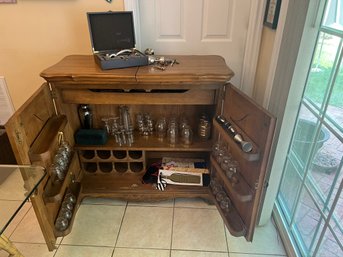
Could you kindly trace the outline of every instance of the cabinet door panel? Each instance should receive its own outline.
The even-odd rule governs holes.
[[[31,164],[28,154],[31,145],[46,123],[48,119],[55,114],[54,107],[52,102],[49,88],[47,84],[43,84],[14,114],[8,121],[5,126],[18,164],[24,164],[28,165]]]
[[[244,223],[245,229],[245,236],[248,241],[252,241],[254,231],[262,205],[261,197],[265,189],[266,172],[275,124],[275,118],[265,110],[229,83],[226,87],[225,91],[222,116],[229,122],[237,133],[241,134],[244,140],[251,141],[253,148],[251,152],[244,152],[241,148],[240,144],[235,141],[233,137],[225,126],[214,120],[214,127],[219,135],[220,141],[226,143],[234,160],[238,162],[238,167],[237,172],[234,177],[228,177],[225,171],[212,159],[212,166],[227,192],[227,194],[230,198],[233,206],[238,213]],[[239,195],[240,192],[251,192],[251,199],[245,198],[243,194]]]

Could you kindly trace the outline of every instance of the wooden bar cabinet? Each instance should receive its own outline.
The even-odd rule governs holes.
[[[162,70],[150,66],[134,67],[122,69],[102,70],[97,66],[92,56],[82,55],[72,55],[66,57],[56,64],[46,69],[40,74],[46,81],[10,119],[5,126],[18,164],[41,165],[47,169],[48,174],[32,199],[33,206],[49,250],[54,250],[57,237],[64,236],[71,231],[78,205],[84,197],[106,197],[138,201],[154,201],[182,197],[192,198],[200,197],[216,204],[230,233],[235,236],[243,236],[251,242],[263,201],[262,196],[266,187],[266,169],[274,131],[275,119],[265,110],[257,105],[229,82],[234,73],[228,68],[223,58],[219,56],[173,56],[179,63]],[[88,104],[92,111],[94,128],[102,128],[102,117],[118,116],[118,107],[123,105],[128,106],[132,119],[137,113],[148,112],[155,120],[159,117],[186,116],[194,132],[193,143],[186,146],[179,142],[171,145],[153,135],[141,136],[134,132],[134,143],[129,146],[119,146],[110,135],[105,145],[75,145],[74,134],[81,126],[77,108],[82,104]],[[168,185],[165,191],[159,191],[152,184],[142,184],[142,176],[150,165],[165,156],[174,157],[200,158],[206,160],[210,172],[211,182],[210,186],[190,186]],[[58,148],[61,132],[72,147],[72,156],[66,177],[59,183],[54,183],[49,168]],[[228,177],[212,153],[213,145],[218,142],[225,143],[233,159],[238,162],[239,168],[234,180]],[[65,194],[70,191],[78,197],[68,228],[62,232],[55,229],[54,225]],[[253,144],[252,150],[246,153],[216,118],[219,114],[225,118],[245,140]],[[204,113],[209,117],[212,125],[210,138],[206,140],[197,137],[197,129],[200,115]],[[230,199],[230,211],[223,211],[213,191],[214,181]]]

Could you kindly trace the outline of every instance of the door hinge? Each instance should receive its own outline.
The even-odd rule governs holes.
[[[254,185],[255,190],[257,190],[259,186],[259,182],[257,180]]]
[[[58,116],[58,112],[56,104],[57,95],[51,84],[49,82],[48,86],[49,88],[52,101],[56,116],[57,114]]]
[[[54,90],[50,90],[50,94],[52,99],[57,99],[57,95],[55,91]]]

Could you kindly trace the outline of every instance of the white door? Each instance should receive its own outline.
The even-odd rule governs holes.
[[[153,48],[156,55],[197,54],[211,54],[220,55],[224,57],[228,66],[236,73],[232,83],[240,87],[243,64],[245,53],[252,0],[138,0],[135,7],[126,6],[127,10],[134,10],[137,44],[137,48],[144,51],[147,48]]]

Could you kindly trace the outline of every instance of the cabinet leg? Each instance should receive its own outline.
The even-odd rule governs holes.
[[[4,234],[1,234],[0,239],[0,249],[2,249],[9,253],[9,256],[14,257],[24,257],[14,245]]]

